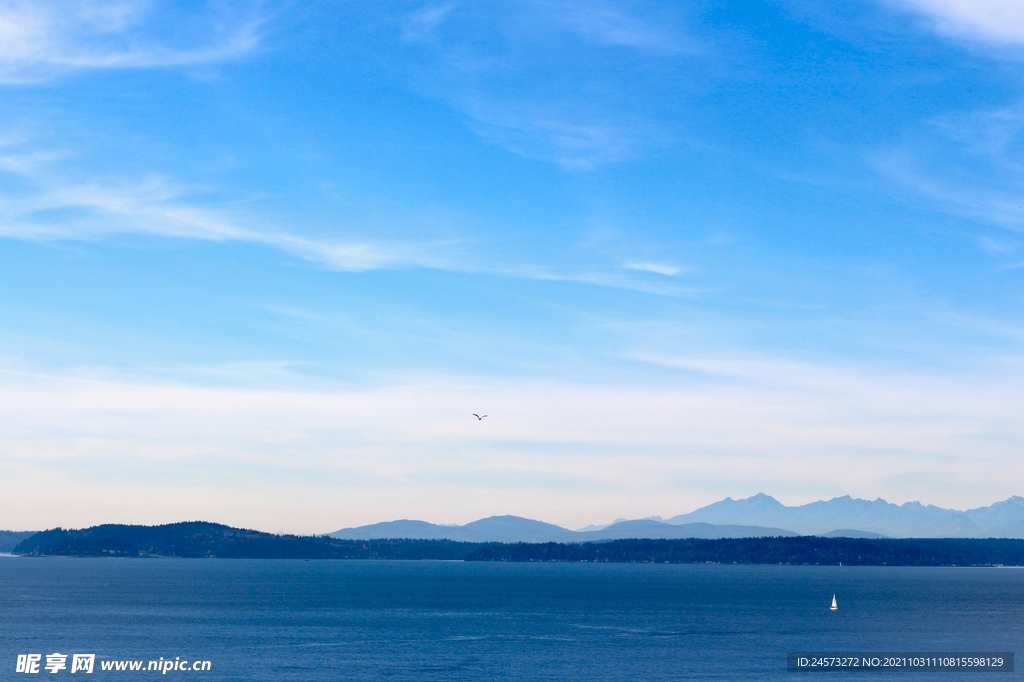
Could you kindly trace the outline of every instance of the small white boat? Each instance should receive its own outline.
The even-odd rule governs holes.
[[[830,608],[831,611],[837,611],[838,607],[836,597],[834,593],[832,600]]]

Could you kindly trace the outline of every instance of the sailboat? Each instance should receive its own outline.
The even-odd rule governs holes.
[[[832,600],[830,608],[831,611],[836,611],[838,610],[837,599],[836,601],[836,596],[834,593]]]

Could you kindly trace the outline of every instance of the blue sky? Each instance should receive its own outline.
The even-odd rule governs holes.
[[[455,523],[507,512],[577,526],[624,517],[678,514],[723,497],[767,492],[790,504],[845,494],[968,508],[1022,493],[1024,284],[1024,12],[1011,0],[702,3],[608,2],[379,3],[145,2],[90,0],[83,2],[0,2],[0,524],[15,528],[202,518],[276,531],[312,532],[400,517]]]

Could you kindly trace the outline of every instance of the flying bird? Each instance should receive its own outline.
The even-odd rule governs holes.
[[[481,420],[489,415],[479,415],[475,413],[473,413],[473,416],[477,417],[477,419],[483,421]]]

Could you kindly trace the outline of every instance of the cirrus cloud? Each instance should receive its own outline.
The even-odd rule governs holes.
[[[37,82],[69,71],[86,69],[148,68],[197,65],[237,58],[254,49],[258,43],[258,30],[262,22],[257,6],[251,3],[205,3],[188,13],[172,3],[145,2],[126,0],[58,0],[42,3],[23,0],[1,0],[0,5],[0,83],[7,85]],[[175,31],[166,31],[167,26],[175,26]],[[155,27],[163,29],[157,38]]]
[[[898,5],[926,16],[931,24],[933,29],[942,34],[956,37],[973,39],[1005,45],[1024,45],[1024,8],[1018,0],[899,0]]]

